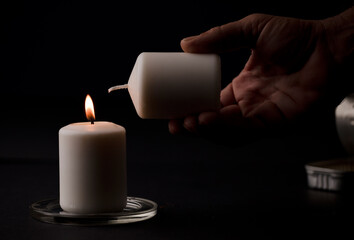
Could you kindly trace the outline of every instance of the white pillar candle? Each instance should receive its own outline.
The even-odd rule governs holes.
[[[139,116],[146,119],[167,119],[180,118],[205,111],[217,111],[220,105],[220,84],[221,80],[220,57],[215,54],[196,54],[176,52],[172,53],[162,53],[144,52],[139,55],[137,59],[127,84],[113,87],[109,89],[109,92],[127,87],[136,110]]]
[[[59,160],[60,182],[60,205],[63,210],[71,213],[88,214],[122,211],[126,204],[127,195],[126,182],[126,133],[123,127],[110,122],[93,122],[94,117],[90,117],[90,109],[88,118],[92,123],[88,122],[74,123],[61,128],[59,132]],[[93,107],[91,114],[93,114]]]

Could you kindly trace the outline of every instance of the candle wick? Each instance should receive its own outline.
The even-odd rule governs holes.
[[[128,88],[128,84],[122,84],[124,85],[120,85],[114,86],[108,89],[108,93],[109,93],[116,90],[123,89],[127,89]]]
[[[94,124],[94,120],[92,118],[91,120],[91,124],[93,125]]]

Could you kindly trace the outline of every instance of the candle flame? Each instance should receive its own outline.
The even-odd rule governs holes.
[[[88,119],[92,124],[95,119],[95,115],[93,102],[89,94],[87,94],[85,101],[85,110],[87,119]]]

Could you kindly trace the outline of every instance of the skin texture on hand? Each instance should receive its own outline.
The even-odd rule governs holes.
[[[305,20],[260,14],[252,14],[238,21],[214,28],[197,36],[189,37],[181,41],[181,47],[185,52],[196,53],[221,53],[234,51],[241,48],[251,48],[251,54],[242,71],[221,91],[221,102],[222,106],[219,112],[207,112],[187,117],[183,120],[170,120],[169,129],[171,133],[178,133],[184,128],[192,132],[200,132],[204,127],[212,128],[261,129],[285,125],[295,120],[328,95],[331,90],[334,77],[338,71],[344,55],[342,40],[338,42],[331,31],[349,22],[353,22],[351,17],[348,22],[342,19],[314,20]],[[352,41],[348,41],[348,36],[353,38],[353,26],[346,28],[347,32],[343,36],[343,40],[347,40],[347,45],[344,49],[352,48]],[[344,98],[343,93],[349,89],[344,89],[340,95]]]

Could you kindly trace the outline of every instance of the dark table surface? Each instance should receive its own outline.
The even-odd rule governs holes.
[[[153,200],[159,205],[157,215],[150,220],[131,224],[100,227],[80,227],[57,225],[39,222],[31,217],[29,211],[30,203],[47,198],[58,198],[58,186],[57,129],[32,126],[23,127],[14,134],[9,127],[1,129],[3,142],[8,144],[7,149],[3,148],[0,163],[0,189],[1,193],[0,232],[1,239],[167,239],[233,239],[259,236],[278,237],[333,236],[337,237],[351,233],[354,197],[349,193],[328,192],[308,189],[304,163],[323,160],[344,155],[334,131],[325,131],[320,127],[312,131],[306,130],[296,134],[291,133],[280,136],[257,139],[249,143],[231,146],[226,146],[195,136],[188,135],[174,136],[169,134],[164,122],[138,120],[138,124],[127,125],[128,195]]]

